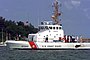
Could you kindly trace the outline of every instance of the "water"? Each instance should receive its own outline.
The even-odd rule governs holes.
[[[10,50],[5,47],[0,47],[0,60],[90,60],[90,50]]]

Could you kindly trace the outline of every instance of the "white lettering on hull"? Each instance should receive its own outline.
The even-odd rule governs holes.
[[[42,47],[61,47],[61,45],[42,45]]]

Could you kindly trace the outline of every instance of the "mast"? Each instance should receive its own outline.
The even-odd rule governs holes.
[[[59,19],[60,14],[61,16],[61,12],[59,12],[59,7],[58,2],[59,1],[55,0],[53,7],[54,7],[54,15],[52,15],[52,19],[54,20],[55,24],[60,24]]]

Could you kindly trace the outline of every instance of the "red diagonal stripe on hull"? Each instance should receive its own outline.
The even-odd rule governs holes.
[[[36,44],[32,41],[30,42],[29,43],[32,49],[37,49],[37,48]]]

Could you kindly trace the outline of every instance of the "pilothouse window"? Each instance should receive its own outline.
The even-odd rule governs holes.
[[[52,28],[55,29],[55,27]]]
[[[49,27],[49,29],[52,29],[52,27]]]
[[[48,29],[48,26],[45,26],[45,29]]]
[[[44,27],[41,27],[41,29],[44,29]]]
[[[58,28],[61,29],[61,27]]]
[[[55,28],[58,30],[58,27]]]
[[[44,25],[43,21],[42,23],[41,21],[41,25]]]

